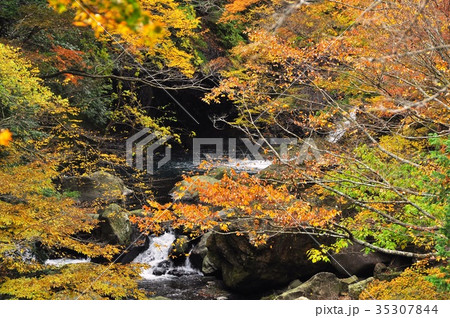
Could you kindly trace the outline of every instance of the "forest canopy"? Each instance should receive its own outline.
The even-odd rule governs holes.
[[[195,240],[208,232],[244,236],[254,247],[265,246],[279,233],[295,233],[332,238],[328,243],[310,249],[305,256],[312,262],[330,262],[330,257],[355,243],[369,253],[377,252],[409,259],[409,267],[391,281],[373,281],[361,298],[396,299],[447,299],[450,291],[449,245],[450,233],[450,67],[450,2],[445,0],[347,1],[219,0],[196,1],[192,0],[4,0],[0,5],[0,299],[142,299],[150,296],[137,287],[142,265],[119,263],[132,242],[107,240],[101,235],[105,202],[83,202],[79,192],[63,187],[66,179],[85,178],[98,170],[123,176],[127,187],[132,188],[142,210],[128,218],[140,234],[134,243],[145,236],[162,234],[168,225]],[[121,146],[134,133],[146,127],[180,145],[189,137],[206,131],[203,125],[193,124],[205,110],[207,106],[211,127],[230,127],[256,144],[263,144],[265,156],[274,162],[268,169],[255,175],[228,170],[212,183],[187,174],[171,202],[159,202],[145,173],[126,167],[125,153]],[[300,144],[313,140],[321,157],[298,161],[302,147],[290,146],[287,155],[268,141],[272,138],[293,138]],[[44,265],[48,255],[89,257],[93,262],[60,267]],[[197,201],[181,200],[194,187]],[[404,286],[414,279],[422,292]]]

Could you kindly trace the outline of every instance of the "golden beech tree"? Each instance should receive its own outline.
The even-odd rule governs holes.
[[[118,246],[107,245],[87,239],[82,234],[90,233],[99,223],[89,215],[94,211],[77,207],[73,198],[70,194],[58,192],[53,182],[58,173],[61,156],[58,145],[65,136],[52,136],[52,129],[57,130],[72,125],[69,117],[76,113],[69,105],[67,101],[53,94],[37,76],[37,72],[29,63],[21,57],[19,51],[0,43],[0,105],[1,109],[0,126],[5,128],[1,133],[0,158],[0,292],[1,298],[38,299],[69,299],[74,298],[87,299],[91,298],[106,299],[143,298],[144,294],[137,289],[137,280],[140,270],[138,266],[123,267],[116,264],[107,275],[101,275],[109,265],[89,264],[79,264],[57,267],[44,265],[32,254],[37,246],[58,251],[71,250],[92,257],[102,257],[109,260],[120,251]],[[15,134],[11,141],[11,132]]]
[[[152,45],[140,46],[146,36],[145,34],[137,33],[125,36],[124,40],[133,46],[143,51],[144,55],[142,58],[149,57],[154,60],[155,65],[159,68],[177,69],[183,74],[188,77],[193,77],[195,70],[196,57],[193,49],[192,40],[197,37],[196,32],[200,23],[199,19],[195,17],[195,11],[188,4],[184,4],[173,0],[163,0],[157,1],[141,0],[140,3],[142,10],[150,15],[150,19],[162,27],[159,36]]]

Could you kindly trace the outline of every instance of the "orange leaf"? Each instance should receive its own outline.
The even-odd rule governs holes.
[[[12,133],[7,129],[4,129],[0,130],[0,145],[7,146],[10,144],[8,143],[12,141]]]

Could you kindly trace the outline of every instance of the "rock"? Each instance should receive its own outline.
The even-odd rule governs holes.
[[[359,299],[359,297],[360,295],[370,282],[371,282],[375,279],[372,277],[371,277],[367,279],[353,284],[350,284],[348,287],[349,296],[353,299]]]
[[[357,276],[353,275],[353,276],[346,278],[339,279],[341,288],[341,292],[348,292],[348,286],[355,283],[359,280]]]
[[[160,262],[153,270],[153,274],[157,276],[160,276],[166,274],[172,266],[172,263],[168,260],[167,260]]]
[[[139,241],[134,242],[134,240],[133,239],[133,244],[122,254],[120,255],[118,260],[116,260],[122,264],[128,264],[132,262],[137,256],[148,249],[150,244],[150,240],[148,236],[145,236],[144,242]]]
[[[295,299],[296,300],[311,300],[303,296]]]
[[[101,236],[109,242],[113,244],[128,245],[131,240],[131,236],[133,232],[132,227],[129,220],[128,215],[125,210],[116,204],[111,204],[100,213],[99,220],[103,221],[100,226],[101,232]]]
[[[297,279],[293,281],[288,285],[287,289],[289,289],[287,290],[293,289],[301,285],[303,283],[298,279]]]
[[[276,163],[278,164],[273,164],[264,169],[263,169],[256,174],[257,177],[263,180],[270,180],[270,183],[273,184],[283,183],[286,179],[287,176],[289,176],[289,170],[291,169],[288,165],[282,164]]]
[[[388,263],[392,259],[389,255],[383,254],[376,252],[371,252],[367,255],[364,251],[364,246],[358,244],[354,244],[342,249],[338,254],[333,254],[331,258],[331,262],[334,268],[341,274],[345,276],[351,275],[355,275],[364,277],[368,277],[372,275],[374,268],[377,263]]]
[[[374,278],[383,281],[389,281],[393,279],[398,277],[402,273],[401,271],[397,271],[391,267],[387,267],[384,263],[378,263],[375,265],[374,272]]]
[[[259,300],[275,300],[278,295],[280,294],[277,293],[273,293],[275,294],[271,294],[263,297]]]
[[[245,293],[249,293],[266,288],[276,287],[285,285],[297,278],[308,278],[317,273],[332,269],[329,264],[322,262],[313,263],[307,259],[306,252],[312,248],[317,247],[317,243],[307,235],[297,234],[280,234],[270,238],[266,245],[256,247],[250,243],[247,236],[212,234],[207,241],[208,252],[203,262],[202,271],[210,273],[215,269],[219,269],[225,284],[228,288]],[[230,231],[236,231],[234,227],[230,224]],[[328,243],[320,239],[324,244]]]
[[[144,217],[146,216],[143,209],[135,209],[137,210],[132,210],[128,212],[128,214],[129,216]]]
[[[218,273],[219,272],[219,268],[209,259],[208,255],[206,255],[203,260],[201,270],[205,275],[214,275]]]
[[[62,189],[66,191],[77,191],[79,195],[78,199],[82,202],[88,202],[99,201],[103,203],[113,203],[122,201],[126,196],[131,194],[133,191],[125,187],[123,180],[109,173],[102,171],[98,171],[91,174],[77,177],[63,177],[61,185]]]
[[[199,193],[198,192],[199,187],[204,186],[200,184],[198,185],[184,180],[179,183],[170,191],[170,195],[174,201],[189,201],[187,202],[197,201]],[[193,182],[200,182],[206,185],[211,185],[220,181],[210,176],[193,176],[192,178]]]
[[[175,241],[172,244],[169,250],[169,256],[175,265],[178,266],[182,265],[186,259],[186,254],[188,254],[190,249],[189,238],[189,237],[185,235],[182,235],[177,237]]]
[[[207,254],[208,250],[206,244],[207,240],[211,234],[212,233],[208,232],[201,237],[199,242],[195,245],[190,254],[189,259],[193,267],[198,269],[202,269],[202,267],[203,261]]]
[[[176,268],[174,268],[167,271],[167,274],[179,277],[184,276],[195,275],[196,273],[192,271],[186,270],[180,267]]]
[[[307,299],[320,300],[329,300],[338,299],[340,291],[340,283],[337,277],[332,273],[327,272],[323,272],[315,275],[310,279],[306,282],[295,288],[287,291],[276,297],[276,299],[287,300],[299,299],[299,297],[306,297]]]

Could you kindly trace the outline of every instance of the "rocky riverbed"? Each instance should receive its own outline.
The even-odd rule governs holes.
[[[280,233],[270,238],[266,245],[256,247],[250,243],[247,236],[225,235],[215,232],[206,233],[192,242],[184,233],[177,233],[167,228],[167,232],[159,236],[144,237],[128,220],[131,215],[142,216],[142,210],[127,210],[127,198],[132,192],[119,177],[105,172],[96,172],[82,177],[64,179],[62,185],[64,189],[78,192],[80,203],[100,202],[103,207],[92,217],[100,220],[100,228],[93,234],[106,242],[128,246],[127,251],[116,260],[122,263],[145,263],[151,267],[144,271],[139,286],[152,293],[155,299],[301,299],[324,299],[357,298],[367,283],[371,281],[373,276],[383,279],[389,279],[399,274],[399,270],[405,265],[405,260],[391,257],[378,253],[364,254],[363,246],[351,245],[332,257],[331,263],[319,262],[313,263],[307,259],[306,252],[322,244],[331,244],[330,239],[317,235],[294,233]],[[210,184],[217,182],[230,169],[230,165],[211,170],[207,175],[194,178]],[[278,170],[266,163],[250,163],[251,172],[263,176]],[[192,202],[197,200],[195,187],[185,182],[179,186],[191,189],[181,198],[175,198]],[[248,225],[245,220],[237,218],[228,220],[230,231],[237,232]],[[170,169],[172,184],[165,184],[165,190],[172,188],[177,179],[173,167]],[[186,164],[180,164],[178,174],[194,168]],[[180,238],[188,243],[178,245],[174,245]],[[242,162],[236,166],[241,170],[246,170]],[[174,199],[172,194],[166,193],[166,200]],[[167,180],[168,175],[163,174],[158,177]]]

